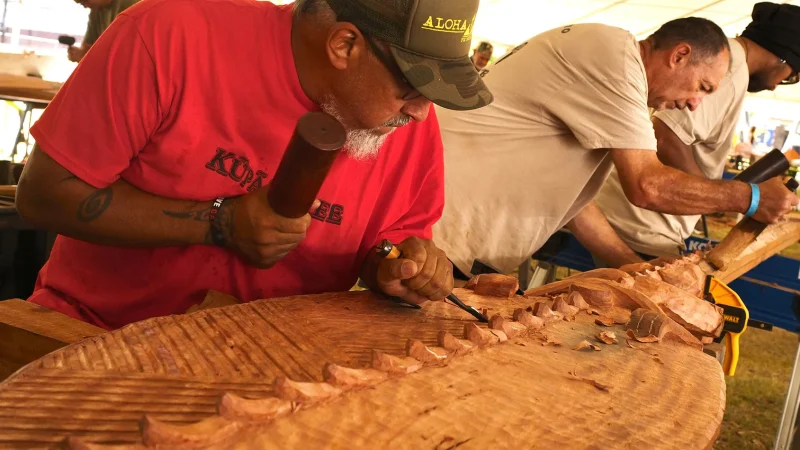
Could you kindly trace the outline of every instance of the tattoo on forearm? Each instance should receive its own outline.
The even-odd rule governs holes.
[[[163,214],[173,218],[183,220],[190,219],[202,222],[206,222],[209,220],[209,216],[210,208],[206,208],[202,210],[188,211],[174,211],[162,210]]]
[[[113,192],[110,186],[96,191],[84,199],[79,205],[77,213],[77,219],[82,222],[87,223],[92,221],[98,218],[107,210],[111,203],[113,198]]]

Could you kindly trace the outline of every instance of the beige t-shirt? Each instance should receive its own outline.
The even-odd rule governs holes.
[[[483,72],[485,82],[496,98],[491,105],[477,110],[462,112],[437,109],[445,150],[445,208],[441,221],[434,226],[434,241],[463,272],[468,273],[476,257],[506,272],[510,272],[527,259],[556,231],[573,218],[595,195],[602,185],[612,165],[608,148],[656,149],[656,142],[647,107],[647,82],[638,44],[629,32],[614,27],[596,24],[580,24],[554,29],[532,38]]]
[[[694,113],[688,110],[671,110],[659,111],[654,114],[687,145],[691,145],[695,161],[708,179],[721,179],[735,130],[740,117],[743,102],[749,82],[749,72],[743,47],[736,40],[730,39],[732,55],[731,70],[721,82],[717,92],[706,97]],[[678,254],[685,248],[684,241],[693,231],[699,219],[699,215],[675,216],[642,209],[631,204],[624,195],[617,172],[614,170],[595,200],[621,238],[635,251],[656,256],[670,256]]]

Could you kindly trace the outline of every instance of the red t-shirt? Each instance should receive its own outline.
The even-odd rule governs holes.
[[[300,115],[319,108],[306,97],[299,84],[290,43],[292,7],[247,0],[146,0],[123,12],[92,48],[31,131],[43,150],[61,165],[92,186],[102,189],[120,178],[156,196],[197,201],[241,195],[265,185],[272,178]],[[398,243],[411,235],[431,239],[431,228],[441,215],[444,203],[442,148],[437,121],[432,110],[428,120],[398,129],[387,140],[375,161],[356,161],[343,154],[336,161],[318,196],[324,203],[312,216],[313,220],[303,243],[270,270],[258,270],[225,249],[205,245],[142,249],[99,245],[59,236],[30,301],[109,329],[147,318],[185,312],[192,305],[201,302],[209,289],[226,292],[244,301],[274,297],[348,290],[356,281],[367,252],[384,237]]]

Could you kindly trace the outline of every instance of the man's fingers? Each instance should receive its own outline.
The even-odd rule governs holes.
[[[303,233],[309,228],[311,221],[311,217],[309,213],[299,218],[293,219],[277,216],[274,225],[275,230],[279,232],[291,234]]]
[[[300,233],[265,233],[260,236],[256,236],[254,240],[256,244],[264,246],[292,244],[296,244],[302,241],[306,236],[306,232]]]
[[[429,286],[437,272],[439,259],[434,255],[429,255],[422,268],[414,277],[405,282],[407,286],[423,296],[427,296],[433,293],[441,287]]]
[[[405,239],[402,243],[397,245],[398,249],[402,252],[404,258],[409,259],[415,262],[420,269],[425,265],[427,258],[427,249],[420,239]]]
[[[437,266],[437,272],[436,274],[429,284],[431,287],[440,286],[438,290],[426,296],[429,300],[440,300],[452,293],[454,282],[452,271],[452,264],[445,258],[441,259]]]
[[[417,264],[412,260],[401,258],[402,259],[390,260],[383,260],[378,269],[377,280],[380,285],[386,285],[395,281],[408,279],[414,276],[417,272]]]

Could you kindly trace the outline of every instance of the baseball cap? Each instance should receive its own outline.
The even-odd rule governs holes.
[[[741,34],[772,53],[779,58],[784,60],[796,71],[800,71],[800,7],[788,4],[779,4],[768,2],[760,2],[754,6],[752,14],[752,21]]]
[[[326,0],[341,21],[350,22],[364,32],[389,44],[393,56],[406,79],[424,96],[434,103],[444,108],[456,110],[468,110],[477,109],[492,103],[493,97],[471,62],[469,55],[472,38],[472,31],[480,0]]]

